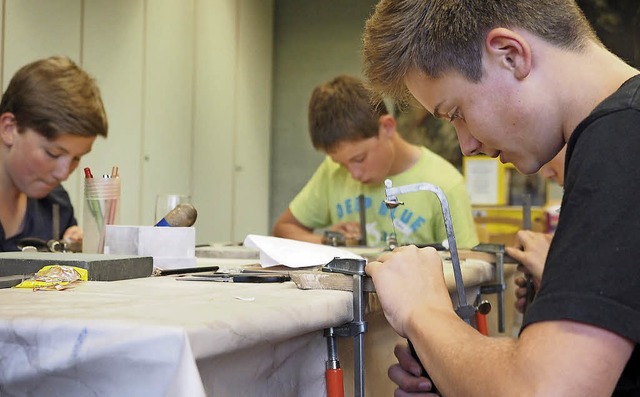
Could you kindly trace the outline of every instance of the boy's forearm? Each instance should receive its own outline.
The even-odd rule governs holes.
[[[611,395],[619,377],[634,347],[633,343],[612,332],[585,324],[568,321],[546,321],[529,326],[518,339],[506,338],[494,338],[482,336],[450,312],[431,311],[411,320],[407,335],[414,345],[422,361],[429,369],[429,375],[434,377],[436,385],[445,395],[466,396],[514,396],[541,396]],[[578,363],[588,363],[581,372],[576,370]]]
[[[322,236],[311,231],[303,227],[294,224],[288,223],[277,223],[274,227],[273,234],[275,237],[279,237],[292,239],[302,241],[321,244],[322,242]]]

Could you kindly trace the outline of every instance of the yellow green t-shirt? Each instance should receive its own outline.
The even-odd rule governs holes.
[[[404,194],[397,198],[405,203],[393,210],[389,210],[384,203],[385,195],[384,184],[364,184],[353,179],[347,170],[327,156],[311,178],[290,204],[289,209],[297,220],[308,228],[319,229],[341,222],[360,220],[358,195],[365,195],[367,246],[385,246],[389,234],[393,229],[390,211],[394,211],[394,222],[398,243],[402,245],[409,244],[419,245],[441,243],[447,239],[440,202],[434,193],[426,191]],[[457,246],[461,248],[470,248],[478,244],[478,240],[473,220],[470,202],[464,178],[454,166],[443,158],[422,146],[422,154],[419,160],[409,169],[397,175],[390,177],[394,187],[423,182],[431,183],[443,190],[449,204]]]

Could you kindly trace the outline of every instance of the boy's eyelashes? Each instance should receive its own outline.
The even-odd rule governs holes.
[[[50,157],[54,159],[60,158],[61,154],[57,154],[52,152],[48,150],[45,150],[45,153]]]
[[[440,113],[439,109],[437,106],[433,113],[433,117],[440,119],[445,119],[451,122],[456,121],[454,120],[460,119],[464,120],[459,109],[460,108],[455,108],[448,112],[444,113]]]
[[[448,118],[450,122],[452,122],[457,119],[463,119],[459,110],[460,109],[455,109],[453,113],[451,115],[447,115]]]
[[[360,156],[362,157],[358,157],[351,160],[352,163],[362,163],[366,158],[366,156]]]

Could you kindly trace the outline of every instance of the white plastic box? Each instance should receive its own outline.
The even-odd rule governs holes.
[[[147,256],[153,256],[153,267],[163,269],[172,269],[196,266],[195,249],[195,227],[165,227],[143,226],[113,225],[106,225],[104,254],[121,254]]]

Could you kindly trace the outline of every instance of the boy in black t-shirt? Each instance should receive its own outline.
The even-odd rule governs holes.
[[[402,247],[367,265],[387,319],[398,333],[410,339],[432,379],[421,378],[419,366],[405,345],[395,348],[399,363],[388,370],[391,378],[404,393],[430,392],[433,382],[445,396],[512,396],[516,395],[571,396],[640,395],[640,355],[636,347],[640,339],[640,277],[637,261],[640,256],[640,207],[637,203],[640,192],[640,73],[603,47],[577,5],[571,0],[381,0],[366,26],[364,37],[365,74],[374,90],[401,100],[410,94],[436,116],[450,120],[455,126],[464,155],[483,153],[514,164],[522,173],[535,173],[567,144],[564,194],[559,222],[548,254],[537,296],[525,315],[519,339],[492,339],[479,334],[456,316],[443,279],[441,259],[435,250]]]

